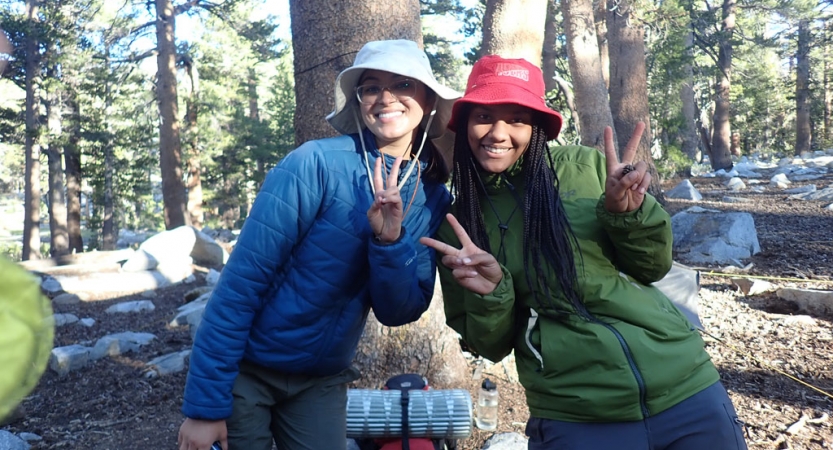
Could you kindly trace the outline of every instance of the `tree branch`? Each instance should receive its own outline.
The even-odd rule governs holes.
[[[707,54],[714,62],[716,65],[718,62],[718,56],[714,52],[714,51],[711,47],[712,44],[703,39],[700,34],[698,34],[696,30],[692,30],[692,34],[695,40],[698,44],[697,47]]]

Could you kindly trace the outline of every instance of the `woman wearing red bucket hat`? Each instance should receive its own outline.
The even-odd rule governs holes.
[[[527,61],[490,55],[475,62],[464,96],[455,103],[449,127],[456,132],[452,185],[455,203],[435,239],[421,238],[421,242],[437,250],[448,325],[459,332],[471,350],[497,362],[514,350],[520,381],[524,387],[531,416],[526,427],[530,450],[644,450],[745,449],[741,423],[695,328],[653,283],[670,270],[672,238],[669,216],[646,190],[650,182],[646,163],[632,161],[645,125],[638,125],[619,162],[609,128],[605,133],[605,155],[592,148],[576,146],[548,147],[561,130],[562,116],[545,105],[542,71]]]

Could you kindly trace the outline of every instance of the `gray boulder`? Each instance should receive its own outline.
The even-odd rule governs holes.
[[[665,193],[665,197],[671,198],[698,201],[702,200],[702,196],[688,179],[686,179],[673,188],[666,192]]]
[[[672,231],[674,238],[673,248],[679,259],[689,263],[708,264],[732,264],[741,259],[746,259],[761,251],[756,232],[753,217],[747,213],[726,213],[693,207],[672,216]]]

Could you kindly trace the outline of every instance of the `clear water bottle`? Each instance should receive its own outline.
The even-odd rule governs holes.
[[[482,382],[478,397],[475,422],[477,427],[482,430],[491,431],[496,430],[498,419],[498,393],[495,384],[487,378]]]

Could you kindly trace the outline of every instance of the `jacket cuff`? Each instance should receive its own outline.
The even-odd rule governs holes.
[[[404,226],[401,226],[399,235],[397,239],[393,241],[389,242],[383,242],[375,235],[371,236],[371,240],[375,245],[384,246],[388,246],[396,244],[401,242],[406,233],[406,230]]]
[[[606,210],[605,205],[605,195],[603,192],[596,206],[596,215],[598,220],[607,228],[629,229],[640,224],[643,220],[645,210],[650,208],[656,201],[653,196],[646,194],[640,207],[633,211],[621,213],[612,213]],[[645,206],[647,202],[650,206]]]
[[[500,309],[502,304],[511,296],[514,296],[514,285],[511,274],[502,264],[500,265],[503,275],[501,280],[496,286],[494,290],[488,294],[480,294],[472,293],[471,297],[475,304],[473,306],[478,309],[482,309],[485,304],[487,310],[491,311],[495,308]]]

